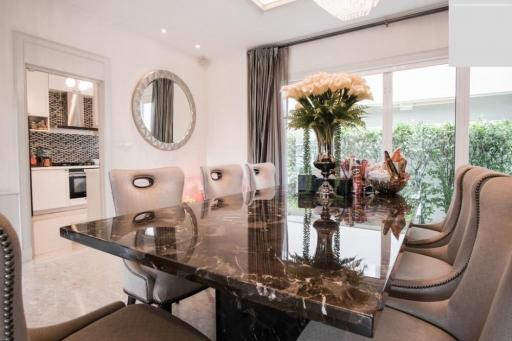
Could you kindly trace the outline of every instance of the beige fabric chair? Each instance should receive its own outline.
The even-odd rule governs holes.
[[[240,165],[233,164],[231,165],[227,165],[209,166],[201,167],[202,179],[205,199],[212,199],[234,194],[243,193],[244,177],[244,171]]]
[[[22,288],[22,274],[21,251],[16,233],[7,219],[0,213],[0,257],[3,261],[0,267],[0,289],[4,294],[3,299],[0,304],[4,317],[0,323],[0,339],[7,341],[53,341],[57,340],[84,341],[88,340],[103,341],[145,340],[149,341],[172,340],[208,340],[205,336],[186,323],[162,310],[146,305],[132,305],[126,308],[122,302],[114,303],[73,320],[56,325],[31,329],[27,328],[23,307]]]
[[[113,197],[117,216],[121,215],[172,206],[180,204],[183,192],[184,176],[183,172],[176,166],[156,169],[140,170],[111,170],[110,177]],[[128,304],[133,303],[137,300],[149,304],[156,303],[170,311],[173,303],[192,295],[206,288],[206,286],[165,273],[132,261],[124,260],[125,268],[123,275],[123,288],[129,297]]]
[[[409,247],[433,247],[445,245],[449,242],[451,234],[455,227],[461,211],[463,192],[463,180],[468,171],[474,167],[467,165],[459,167],[455,174],[454,191],[450,205],[444,220],[438,223],[432,224],[412,224],[407,233],[406,244]]]
[[[504,174],[493,172],[481,167],[474,167],[466,173],[464,177],[462,190],[464,194],[461,206],[460,216],[450,238],[448,244],[436,248],[414,249],[414,253],[409,249],[401,253],[397,261],[398,268],[391,276],[391,296],[424,301],[430,301],[444,299],[450,296],[457,286],[470,258],[475,239],[477,224],[477,208],[473,200],[478,196],[482,185],[489,178],[504,176]]]
[[[407,312],[447,330],[459,340],[478,340],[480,335],[482,340],[503,340],[486,337],[494,332],[500,334],[499,330],[491,331],[491,327],[502,328],[507,318],[506,330],[500,333],[511,333],[511,311],[512,293],[509,279],[512,271],[510,263],[512,255],[512,177],[496,177],[488,180],[483,184],[479,195],[473,201],[478,208],[476,212],[476,239],[471,257],[460,283],[452,295],[446,300],[431,302],[420,302],[401,299],[389,299],[387,303],[394,308]],[[508,316],[497,316],[499,312],[508,309]],[[486,323],[487,327],[483,330]]]
[[[300,337],[299,341],[327,341],[342,340],[346,341],[369,340],[383,341],[390,340],[408,340],[423,341],[438,340],[491,341],[512,340],[512,257],[512,211],[509,206],[512,201],[512,177],[497,177],[488,179],[483,183],[479,196],[475,196],[474,203],[477,207],[477,234],[473,253],[466,270],[458,287],[449,299],[433,302],[422,302],[393,298],[388,299],[387,305],[378,317],[373,339],[367,338],[315,322],[310,322]]]
[[[269,163],[246,164],[248,174],[250,189],[251,191],[255,191],[276,186],[275,177],[276,170],[273,163],[267,162]]]

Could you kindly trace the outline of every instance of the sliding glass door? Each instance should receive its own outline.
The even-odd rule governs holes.
[[[365,159],[371,162],[376,162],[382,158],[382,131],[383,109],[383,73],[364,76],[373,93],[374,100],[365,100],[359,103],[367,108],[367,115],[364,116],[365,128],[342,128],[339,141],[336,141],[335,150],[339,150],[338,158],[342,159],[348,157],[353,156],[361,160]]]
[[[368,107],[365,119],[366,127],[357,129],[343,129],[335,147],[338,152],[338,158],[342,159],[353,155],[360,160],[366,159],[372,162],[383,161],[383,151],[401,147],[408,162],[407,170],[411,175],[411,182],[401,194],[406,195],[417,195],[422,203],[422,211],[419,219],[424,222],[440,219],[444,212],[435,212],[432,207],[448,208],[453,191],[454,176],[456,167],[468,163],[512,174],[512,67],[502,68],[478,67],[458,70],[443,63],[421,62],[421,64],[402,65],[377,73],[369,73],[364,75],[374,94],[374,100],[362,103]],[[299,174],[316,174],[312,162],[316,154],[316,141],[313,132],[288,130],[288,180],[290,193],[297,193],[297,178]],[[296,103],[289,101],[291,109]]]
[[[433,207],[442,207],[447,210],[452,196],[455,164],[455,69],[446,65],[436,65],[399,71],[392,73],[393,81],[393,148],[401,148],[408,161],[407,170],[411,176],[410,181],[403,194],[410,194],[419,195],[419,199],[422,203],[421,221],[436,220],[446,212],[435,212]]]

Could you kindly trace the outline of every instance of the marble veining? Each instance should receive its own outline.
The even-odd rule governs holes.
[[[61,236],[103,251],[190,279],[205,283],[241,299],[257,303],[307,319],[319,321],[367,335],[371,335],[376,312],[382,309],[388,279],[404,238],[407,226],[412,218],[411,202],[402,197],[373,195],[351,200],[335,200],[327,205],[319,206],[313,197],[299,199],[298,207],[291,205],[285,188],[278,187],[244,195],[235,195],[214,199],[201,203],[183,204],[173,207],[121,216],[115,218],[68,226],[61,228]]]

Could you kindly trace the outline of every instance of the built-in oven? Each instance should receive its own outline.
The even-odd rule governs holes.
[[[86,186],[86,175],[84,169],[69,169],[69,195],[70,199],[83,198],[87,197]]]

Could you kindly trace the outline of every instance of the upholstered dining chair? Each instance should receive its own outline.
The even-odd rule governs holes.
[[[378,317],[372,340],[382,341],[387,340],[413,340],[417,341],[438,340],[490,341],[512,340],[512,307],[510,303],[512,299],[512,211],[509,206],[512,199],[512,177],[492,177],[483,181],[479,195],[474,196],[473,201],[477,208],[476,212],[477,227],[473,253],[462,278],[454,293],[448,299],[432,302],[423,302],[394,298],[389,298],[387,304]],[[299,338],[300,341],[312,340],[325,341],[337,340],[352,341],[370,339],[315,322],[310,322]]]
[[[18,238],[12,226],[4,216],[0,213],[0,258],[2,262],[0,266],[2,277],[0,281],[0,289],[4,294],[0,305],[3,312],[3,318],[0,323],[0,340],[11,341],[53,341],[57,340],[74,341],[108,341],[143,340],[151,341],[168,340],[208,340],[204,335],[183,321],[160,309],[147,305],[137,304],[126,307],[122,302],[116,302],[80,317],[60,324],[38,328],[27,328],[24,312],[22,293],[22,272],[21,251]]]
[[[181,203],[184,181],[184,175],[181,169],[174,167],[167,167],[158,169],[138,170],[111,170],[110,178],[116,214],[120,215],[173,206]],[[123,288],[128,297],[128,304],[132,304],[137,300],[149,304],[157,304],[168,311],[172,311],[172,304],[199,292],[207,287],[203,285],[165,273],[132,261],[123,260],[125,267],[123,274]]]
[[[244,172],[241,166],[236,164],[231,164],[229,165],[207,166],[201,167],[202,179],[205,199],[212,199],[243,192],[244,180]]]
[[[450,236],[456,225],[461,211],[463,194],[463,180],[468,171],[474,167],[466,165],[458,168],[455,175],[454,184],[454,192],[448,209],[446,213],[445,219],[440,222],[431,224],[423,224],[413,223],[407,232],[406,241],[406,245],[409,247],[435,247],[445,245],[448,243]]]
[[[276,183],[275,178],[276,169],[273,163],[268,162],[266,163],[250,164],[246,164],[247,171],[249,180],[250,190],[255,191],[260,190],[266,188],[275,187]]]
[[[405,249],[397,259],[398,267],[392,275],[390,280],[392,296],[416,300],[429,301],[444,299],[450,296],[459,282],[469,260],[472,252],[476,234],[478,209],[474,201],[478,196],[482,186],[488,178],[507,176],[481,167],[474,167],[467,172],[463,181],[463,196],[460,216],[447,245],[434,248]]]

